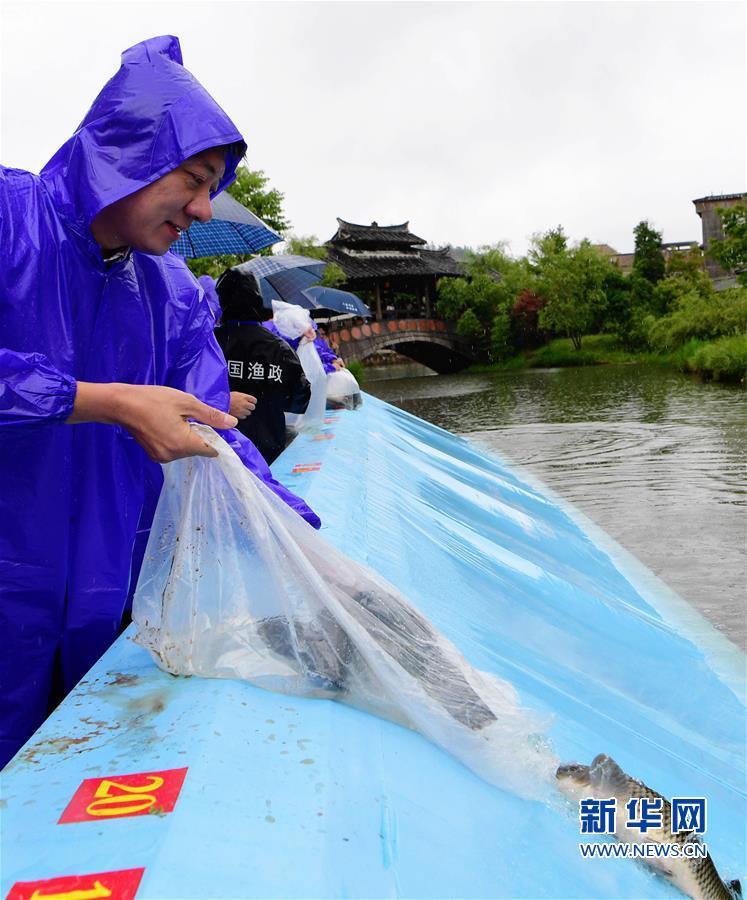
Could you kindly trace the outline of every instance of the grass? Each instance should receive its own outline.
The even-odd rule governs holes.
[[[356,379],[359,385],[363,387],[366,381],[366,375],[365,368],[362,362],[358,360],[353,360],[345,364],[347,368]]]
[[[694,372],[709,380],[744,384],[747,379],[747,334],[719,338],[713,341],[691,341],[681,349],[683,356],[681,367],[686,371]]]
[[[641,361],[641,357],[646,355],[623,348],[616,335],[591,335],[583,338],[580,350],[575,350],[570,339],[556,339],[531,353],[528,362],[531,367],[558,367],[632,363]]]
[[[524,351],[518,355],[494,364],[477,364],[470,367],[468,371],[477,372],[516,370],[528,368],[547,368],[632,363],[646,361],[659,357],[661,355],[627,350],[621,345],[616,335],[585,335],[580,351],[573,348],[571,339],[564,338],[554,339],[536,350]]]
[[[533,351],[525,351],[504,361],[488,365],[478,364],[472,366],[466,371],[473,372],[513,371],[529,368],[550,368],[600,365],[643,364],[663,366],[697,374],[709,380],[737,383],[744,383],[747,379],[747,335],[740,335],[709,341],[692,340],[677,350],[665,353],[629,350],[622,346],[616,335],[585,335],[580,350],[575,350],[570,339],[558,338]]]

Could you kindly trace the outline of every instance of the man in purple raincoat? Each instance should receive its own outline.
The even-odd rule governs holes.
[[[181,259],[167,252],[182,228],[210,218],[210,198],[229,184],[246,147],[234,124],[182,64],[178,39],[167,36],[147,40],[123,53],[121,68],[105,86],[76,132],[38,175],[0,167],[0,424],[0,766],[4,765],[45,718],[54,671],[59,673],[64,693],[70,690],[117,636],[128,589],[133,543],[142,519],[146,491],[160,488],[160,463],[191,455],[215,455],[186,424],[191,418],[220,429],[232,429],[226,364],[213,335],[214,319],[203,292]],[[320,521],[304,502],[277,483],[254,446],[234,429],[221,433],[251,470],[316,528]]]
[[[314,345],[317,351],[326,373],[329,374],[345,367],[344,361],[334,353],[324,337],[319,333],[317,328],[317,333],[314,339]]]

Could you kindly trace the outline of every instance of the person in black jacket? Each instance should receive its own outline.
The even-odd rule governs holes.
[[[245,418],[239,420],[238,429],[254,443],[269,465],[286,447],[285,411],[301,414],[306,410],[310,397],[310,388],[297,355],[286,342],[262,326],[261,321],[268,317],[257,280],[253,273],[242,272],[238,266],[227,270],[217,279],[216,288],[222,311],[221,325],[214,333],[226,359],[233,407],[234,392],[256,397],[256,408]]]

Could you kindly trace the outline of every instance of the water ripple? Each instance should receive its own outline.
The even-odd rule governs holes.
[[[528,469],[591,518],[695,606],[736,643],[747,650],[745,611],[747,515],[747,421],[743,391],[699,383],[677,374],[636,367],[536,371],[490,375],[445,376],[374,383],[371,392],[435,424],[463,434],[483,448]]]

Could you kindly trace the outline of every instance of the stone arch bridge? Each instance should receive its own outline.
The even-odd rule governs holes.
[[[347,361],[358,360],[362,361],[367,357],[382,350],[393,350],[433,369],[440,374],[456,373],[471,364],[476,359],[471,345],[468,340],[457,335],[454,325],[440,320],[419,318],[376,321],[356,326],[329,324],[327,340],[336,353]]]

